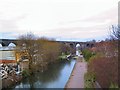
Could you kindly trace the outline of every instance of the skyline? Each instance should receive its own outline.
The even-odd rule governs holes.
[[[28,33],[26,32],[31,32],[40,37],[44,37],[53,38],[60,41],[70,41],[68,40],[75,41],[85,41],[94,40],[92,39],[100,40],[104,39],[108,37],[110,31],[109,30],[111,25],[117,25],[118,21],[118,0],[111,0],[107,1],[101,0],[94,0],[90,1],[84,0],[59,0],[61,1],[55,0],[43,0],[45,1],[39,0],[23,0],[25,1],[17,0],[11,0],[13,1],[7,0],[2,0],[4,1],[0,1],[0,11],[0,38],[7,38],[14,39],[23,34]]]

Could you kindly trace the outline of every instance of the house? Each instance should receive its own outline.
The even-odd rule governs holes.
[[[22,72],[24,69],[28,69],[29,65],[29,63],[28,54],[26,50],[17,50],[15,53],[16,57],[16,61],[19,62],[21,69]]]
[[[6,63],[4,64],[12,63],[16,63],[17,62],[16,59],[15,52],[14,48],[15,50],[15,45],[12,43],[11,42],[8,46],[4,46],[4,48],[1,44],[0,47],[0,63]]]
[[[16,65],[18,62],[20,65],[21,70],[28,69],[28,67],[29,61],[27,57],[28,55],[27,51],[23,50],[17,49],[15,44],[13,43],[11,43],[7,46],[2,46],[0,43],[0,64],[9,64]]]

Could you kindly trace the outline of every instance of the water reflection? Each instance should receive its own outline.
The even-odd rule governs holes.
[[[42,73],[41,72],[37,73],[34,75],[28,78],[23,80],[20,84],[17,85],[13,88],[64,88],[65,85],[68,80],[70,75],[75,63],[75,60],[70,60],[72,61],[62,61],[59,63],[55,64],[51,64],[48,66],[48,70],[47,70]]]

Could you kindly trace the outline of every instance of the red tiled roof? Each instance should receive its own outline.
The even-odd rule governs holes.
[[[0,63],[8,63],[6,64],[11,63],[16,63],[16,60],[0,60]]]

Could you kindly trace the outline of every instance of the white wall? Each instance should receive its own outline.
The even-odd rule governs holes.
[[[13,51],[0,51],[0,60],[15,60],[15,52]]]

